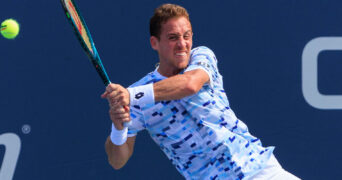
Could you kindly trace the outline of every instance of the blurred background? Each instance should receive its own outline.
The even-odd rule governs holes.
[[[224,85],[232,108],[240,119],[247,124],[251,133],[261,139],[264,146],[276,146],[275,155],[284,168],[303,179],[317,180],[324,179],[335,179],[342,176],[341,166],[342,156],[341,128],[342,122],[342,82],[342,42],[342,1],[304,0],[255,1],[251,0],[205,1],[172,1],[157,0],[95,1],[75,0],[79,7],[93,36],[98,51],[110,77],[113,82],[128,86],[149,72],[153,71],[158,59],[157,53],[152,50],[149,43],[149,19],[152,15],[154,8],[164,3],[175,3],[183,6],[189,11],[194,33],[194,47],[204,45],[212,49],[217,56],[220,73],[224,76]],[[125,167],[117,172],[108,164],[104,149],[104,142],[110,132],[111,122],[109,118],[107,101],[100,98],[105,88],[79,44],[64,14],[59,0],[52,1],[40,0],[13,0],[1,2],[0,21],[10,18],[16,19],[21,24],[20,35],[14,40],[0,39],[0,166],[0,178],[12,177],[16,180],[52,180],[97,179],[106,180],[119,179],[123,180],[142,179],[183,179],[146,132],[140,133],[137,138],[134,154]]]

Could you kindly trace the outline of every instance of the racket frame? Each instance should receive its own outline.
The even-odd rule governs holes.
[[[107,86],[111,82],[103,65],[99,55],[97,51],[93,40],[89,30],[78,7],[77,6],[74,2],[74,0],[61,0],[61,3],[63,7],[64,11],[69,22],[72,26],[75,34],[85,52],[101,78],[105,86]],[[77,28],[77,25],[81,25],[76,23],[74,19],[72,18],[69,10],[67,6],[66,2],[70,2],[72,6],[73,6],[76,13],[79,18],[80,23],[81,23],[88,38],[91,49],[89,49],[86,42],[82,36],[80,29]]]

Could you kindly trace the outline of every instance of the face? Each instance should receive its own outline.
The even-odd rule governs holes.
[[[163,75],[168,77],[177,74],[182,70],[187,67],[190,57],[190,53],[192,46],[192,30],[190,22],[184,17],[180,17],[174,18],[169,19],[166,23],[162,24],[160,38],[152,36],[150,40],[152,48],[158,52],[159,56],[160,63],[158,71]]]

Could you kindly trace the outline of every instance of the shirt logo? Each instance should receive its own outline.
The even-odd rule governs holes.
[[[134,96],[136,97],[134,98],[139,99],[144,96],[144,93],[142,92],[140,92]]]
[[[200,66],[207,67],[205,68],[210,68],[210,67],[207,63],[203,62],[197,62],[196,64]]]

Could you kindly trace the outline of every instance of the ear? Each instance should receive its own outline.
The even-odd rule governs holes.
[[[157,52],[159,48],[158,49],[159,45],[159,41],[157,37],[153,36],[150,37],[150,42],[152,49],[156,50]]]

